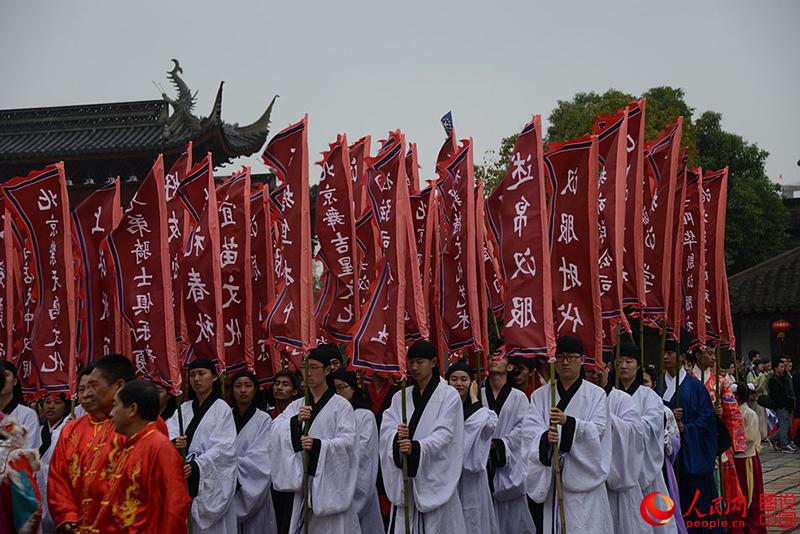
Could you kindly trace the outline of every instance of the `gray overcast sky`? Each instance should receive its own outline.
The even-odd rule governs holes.
[[[374,147],[389,129],[401,128],[408,140],[419,143],[423,179],[432,176],[434,159],[444,137],[439,118],[451,108],[459,137],[474,137],[477,163],[506,136],[519,130],[533,113],[546,120],[559,99],[570,99],[576,92],[614,88],[636,94],[657,85],[681,86],[696,114],[709,109],[723,113],[723,126],[770,152],[767,169],[774,182],[782,174],[784,184],[800,182],[800,105],[797,98],[800,85],[800,2],[793,0],[661,1],[433,1],[336,0],[332,1],[221,1],[3,0],[0,10],[0,108],[34,107],[161,98],[151,81],[168,86],[165,76],[173,57],[180,59],[187,85],[200,92],[197,113],[208,115],[220,80],[226,81],[222,117],[229,122],[250,123],[260,115],[274,94],[280,95],[273,114],[272,135],[308,112],[311,162],[343,131],[351,141],[372,133]],[[257,157],[236,161],[253,166],[254,173],[265,170]]]

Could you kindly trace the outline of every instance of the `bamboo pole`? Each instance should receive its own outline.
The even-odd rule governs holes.
[[[561,533],[566,534],[565,514],[563,504],[563,491],[561,478],[559,452],[558,451],[558,443],[553,443],[554,453],[554,461],[556,481],[557,495],[559,510],[559,514],[561,526]],[[556,407],[556,396],[555,363],[551,361],[550,365],[551,385],[551,406]],[[557,427],[551,422],[551,429],[557,429]]]
[[[304,528],[305,534],[308,534],[309,530],[309,475],[308,471],[309,461],[309,451],[304,451],[303,460],[304,467],[303,488],[303,506]],[[304,366],[304,404],[309,407],[310,393],[308,385],[309,365],[309,359],[306,355]],[[304,421],[303,436],[308,436],[309,428],[309,421]]]
[[[408,463],[408,455],[404,453],[402,458],[403,468],[403,480],[404,502],[405,533],[410,534],[409,503]],[[402,422],[405,426],[407,424],[406,391],[407,379],[404,377],[402,381],[401,395],[402,395]],[[437,379],[437,377],[431,377],[431,381]]]
[[[619,374],[620,372],[619,366],[620,364],[620,354],[621,332],[621,324],[617,322],[616,329],[616,336],[615,359],[615,387],[619,390],[620,378]]]
[[[715,349],[716,375],[715,377],[716,381],[716,396],[715,403],[717,407],[721,407],[720,386],[720,371],[721,367],[720,360],[720,347],[718,343]],[[720,481],[720,495],[723,503],[725,501],[725,494],[724,477],[722,455],[719,455],[718,459],[719,463]],[[726,516],[724,507],[721,507],[722,519],[725,520]]]
[[[177,397],[178,404],[177,409],[179,429],[179,435],[184,437],[184,427],[182,409],[182,405],[184,400],[185,392],[183,392]],[[192,534],[193,528],[191,514],[191,510],[188,517],[187,517],[188,533]],[[187,451],[185,448],[179,450],[184,464],[186,459]],[[184,374],[184,378],[182,382],[183,389],[187,391],[188,383]],[[188,490],[189,482],[187,478],[186,485]]]
[[[675,379],[676,381],[675,404],[676,409],[680,408],[679,399],[680,373],[681,368],[680,363],[681,346],[680,341],[680,334],[676,343],[676,375]],[[679,483],[680,477],[680,453],[676,457],[676,465],[677,469],[675,471],[676,479],[676,483]],[[679,437],[680,439],[680,432]]]
[[[476,351],[477,363],[477,369],[478,401],[482,403],[482,395],[481,391],[482,383],[481,377],[482,378],[481,354],[481,351]]]

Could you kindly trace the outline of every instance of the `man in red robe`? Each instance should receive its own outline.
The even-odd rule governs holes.
[[[48,506],[58,534],[70,534],[85,530],[96,518],[101,507],[101,501],[107,492],[116,464],[116,460],[124,445],[125,438],[114,431],[113,423],[109,417],[116,392],[126,383],[135,379],[134,369],[130,361],[121,354],[105,355],[95,362],[87,375],[83,403],[88,414],[69,423],[63,428],[52,457],[48,479]],[[165,426],[162,420],[159,427],[166,434]]]
[[[125,384],[116,394],[111,416],[115,430],[126,438],[124,446],[116,460],[107,491],[102,500],[98,514],[93,520],[89,532],[140,534],[185,534],[187,530],[187,519],[192,501],[188,494],[183,468],[184,461],[175,447],[163,433],[158,430],[156,422],[159,414],[159,396],[157,386],[150,382],[138,380]]]

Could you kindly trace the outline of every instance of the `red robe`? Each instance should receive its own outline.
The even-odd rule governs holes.
[[[108,490],[112,475],[116,467],[116,462],[125,442],[124,436],[117,434],[110,418],[99,420],[88,414],[67,424],[62,430],[52,456],[48,478],[48,490],[47,495],[49,511],[56,527],[68,522],[76,523],[81,527],[87,527],[85,517],[90,521],[97,517],[102,501]],[[166,435],[166,426],[159,417],[157,428]]]
[[[183,459],[169,439],[158,430],[154,421],[127,441],[118,458],[108,492],[104,498],[99,513],[92,526],[91,532],[138,534],[185,534],[187,530],[187,519],[191,505],[183,470]]]

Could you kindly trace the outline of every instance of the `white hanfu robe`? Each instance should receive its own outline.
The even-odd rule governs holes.
[[[195,463],[199,472],[199,480],[197,496],[192,500],[191,511],[193,534],[228,534],[236,532],[237,523],[234,502],[237,475],[236,436],[235,424],[230,406],[219,398],[215,398],[197,426],[188,448],[186,461]],[[195,414],[195,402],[184,402],[180,408],[183,417],[184,435],[191,424]],[[167,423],[170,440],[180,436],[177,410]]]
[[[639,483],[644,453],[644,443],[641,417],[631,396],[614,387],[608,394],[608,403],[611,438],[611,447],[604,450],[605,460],[610,466],[606,482],[610,507],[614,525],[614,531],[629,534],[649,534],[651,530],[649,525],[644,521],[639,510],[643,498]]]
[[[644,445],[644,451],[642,467],[639,477],[639,482],[643,497],[656,491],[662,495],[669,495],[662,471],[664,464],[665,423],[665,407],[662,400],[654,390],[641,384],[633,393],[632,397],[642,418]],[[676,521],[670,521],[665,524],[651,527],[654,534],[677,534]],[[654,501],[658,507],[665,506],[661,498]]]
[[[359,444],[356,434],[354,411],[350,402],[329,389],[312,407],[312,419],[308,433],[315,441],[314,449],[310,452],[309,483],[309,532],[316,534],[348,534],[361,532],[353,500],[355,493],[359,462]],[[290,491],[295,493],[290,528],[290,533],[303,532],[303,510],[304,452],[300,446],[301,427],[296,416],[306,400],[297,398],[274,420],[269,443],[273,486],[279,491]]]
[[[277,532],[277,527],[271,497],[271,481],[268,445],[272,421],[270,415],[256,408],[252,415],[237,435],[235,444],[238,460],[237,464],[238,482],[234,499],[234,503],[239,529],[238,534],[259,534]]]
[[[355,409],[355,424],[359,445],[359,464],[354,499],[354,505],[361,528],[362,534],[383,534],[385,530],[381,513],[376,484],[377,478],[379,458],[379,444],[377,424],[373,412],[365,408]]]
[[[464,463],[458,488],[458,492],[462,507],[467,533],[485,533],[489,534],[498,532],[498,525],[487,477],[487,459],[489,455],[492,436],[497,424],[497,414],[477,402],[472,405],[464,408]]]
[[[494,506],[498,524],[499,532],[513,532],[521,534],[536,534],[534,525],[527,501],[525,487],[525,465],[523,447],[523,432],[524,422],[530,411],[530,402],[524,393],[507,383],[500,391],[496,400],[492,395],[490,386],[483,388],[482,399],[484,406],[497,412],[499,410],[497,426],[492,437],[496,447],[492,457],[495,468],[492,480]]]
[[[593,384],[579,378],[567,392],[557,382],[556,402],[568,418],[566,425],[558,425],[560,461],[566,528],[570,534],[593,534],[603,532],[614,532],[605,483],[610,465],[603,459],[603,451],[610,446],[608,404],[605,391]],[[525,423],[526,463],[526,491],[533,501],[543,504],[543,534],[556,534],[561,531],[556,487],[554,463],[552,458],[553,448],[546,440],[550,422],[551,387],[541,387],[535,391],[531,398],[530,414]]]
[[[41,469],[34,475],[41,494],[42,514],[42,518],[39,530],[39,534],[50,534],[55,532],[55,526],[49,511],[47,499],[47,483],[50,464],[54,450],[60,436],[61,431],[67,422],[71,421],[70,417],[65,417],[51,432],[51,440],[50,445],[44,453],[40,455],[41,465]],[[45,420],[45,425],[50,424]]]
[[[16,418],[19,423],[27,430],[27,447],[38,450],[41,444],[41,437],[39,432],[40,428],[40,420],[35,410],[21,404],[17,404],[7,415]]]
[[[462,470],[464,427],[462,402],[458,392],[451,386],[441,383],[435,375],[429,382],[424,392],[419,392],[417,385],[406,391],[406,407],[412,441],[413,453],[409,457],[409,467],[416,463],[416,469],[412,470],[408,480],[409,494],[409,515],[412,534],[423,533],[465,532],[463,512],[457,489]],[[380,434],[380,463],[387,497],[393,506],[390,519],[389,532],[405,533],[403,472],[394,459],[396,451],[398,462],[402,457],[396,444],[397,426],[402,423],[402,390],[394,395],[390,408],[384,411]]]

